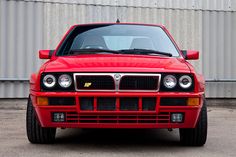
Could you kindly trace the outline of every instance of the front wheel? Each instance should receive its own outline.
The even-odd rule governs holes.
[[[207,109],[206,102],[204,99],[204,103],[201,110],[198,121],[195,127],[196,128],[187,128],[179,129],[180,135],[180,141],[183,145],[190,146],[202,146],[206,143],[207,135],[207,129],[208,125],[207,120]]]
[[[53,143],[55,139],[56,129],[57,128],[45,128],[41,127],[41,126],[36,116],[36,113],[32,104],[31,99],[29,96],[27,105],[26,122],[26,127],[28,140],[32,143],[44,144]]]

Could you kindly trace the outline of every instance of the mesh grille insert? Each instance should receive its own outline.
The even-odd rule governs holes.
[[[114,81],[112,77],[110,76],[86,76],[82,75],[84,76],[76,76],[77,86],[78,89],[81,90],[110,90],[115,89]]]
[[[120,84],[120,89],[123,90],[157,90],[158,85],[158,81],[159,77],[157,76],[126,76],[122,77]]]

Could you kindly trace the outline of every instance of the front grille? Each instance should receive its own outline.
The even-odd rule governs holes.
[[[124,115],[120,114],[79,114],[76,112],[67,112],[66,115],[66,122],[71,123],[89,124],[93,123],[100,124],[108,123],[117,124],[125,123],[141,124],[139,123],[146,124],[151,124],[170,123],[170,113],[168,112],[161,112],[158,114],[143,114],[139,115],[135,114]]]
[[[77,77],[76,75],[77,89],[80,90],[114,90],[115,88],[115,86],[113,78],[110,76],[94,76],[96,75],[90,76],[83,75],[78,75]]]
[[[120,82],[120,89],[123,90],[157,90],[158,88],[158,83],[159,77],[157,76],[126,76],[122,77],[122,78]]]
[[[143,91],[148,92],[158,91],[159,89],[160,84],[161,76],[160,74],[140,73],[75,73],[74,75],[76,92],[77,91],[125,91],[129,92],[133,91],[137,92],[141,92]]]

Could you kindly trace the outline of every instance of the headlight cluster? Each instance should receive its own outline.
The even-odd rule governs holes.
[[[192,80],[190,76],[186,75],[184,75],[179,78],[179,83],[180,87],[184,88],[185,89],[189,88],[192,84]]]
[[[180,90],[187,91],[192,91],[193,89],[193,82],[194,84],[193,76],[189,74],[164,74],[162,81],[162,90],[173,91],[182,91]]]
[[[48,88],[51,88],[55,86],[56,84],[56,78],[52,75],[49,74],[49,75],[44,76],[43,81],[44,86]]]
[[[164,86],[169,89],[174,88],[177,84],[177,80],[175,76],[171,75],[168,75],[164,77],[163,82]]]
[[[72,77],[70,74],[42,74],[41,85],[42,89],[47,90],[55,90],[59,89],[62,90],[64,89],[65,90],[74,88],[72,86],[73,82]]]
[[[60,76],[58,80],[59,85],[64,88],[66,88],[70,87],[71,83],[72,85],[72,80],[70,76],[66,74],[64,74]]]

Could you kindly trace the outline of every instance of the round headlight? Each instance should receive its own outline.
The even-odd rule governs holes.
[[[179,84],[182,88],[186,89],[190,87],[192,85],[192,81],[191,77],[187,75],[184,75],[180,77],[179,80]]]
[[[54,87],[56,84],[56,79],[53,75],[47,74],[49,75],[45,75],[43,79],[43,83],[45,87],[50,88]]]
[[[177,83],[177,80],[175,76],[171,75],[168,75],[164,77],[163,82],[163,83],[165,87],[170,89],[175,87]]]
[[[58,82],[61,87],[66,88],[71,87],[69,86],[73,83],[72,82],[71,76],[67,75],[68,74],[64,74],[62,75],[58,78]]]

